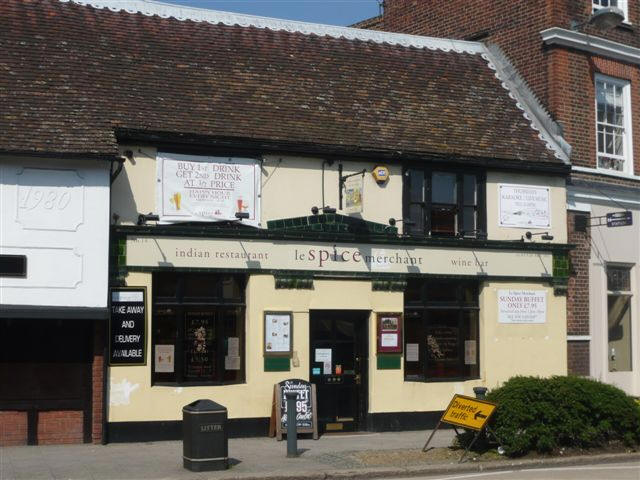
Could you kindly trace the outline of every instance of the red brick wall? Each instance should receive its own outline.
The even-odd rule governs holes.
[[[589,347],[589,341],[568,341],[568,372],[575,375],[588,376],[590,372]]]
[[[0,447],[6,446],[23,445],[27,443],[27,412],[9,411],[0,411]]]
[[[591,246],[589,228],[584,232],[575,231],[575,217],[580,216],[590,217],[588,213],[567,211],[568,242],[577,246],[570,253],[570,273],[567,296],[567,335],[589,335],[589,267]],[[569,341],[567,347],[568,373],[578,375],[589,375],[589,342],[577,342]]]
[[[567,216],[568,226],[568,242],[577,246],[570,253],[570,272],[567,301],[567,335],[589,335],[589,278],[590,240],[589,228],[586,232],[576,232],[574,227],[576,215],[589,217],[589,214],[569,211]]]
[[[92,367],[92,407],[91,438],[93,443],[100,443],[102,439],[103,398],[103,365],[104,360],[103,356],[104,340],[104,321],[97,321],[94,325],[94,353]]]
[[[38,412],[37,441],[38,445],[55,444],[62,444],[83,443],[83,411],[63,410],[65,411],[44,411]]]

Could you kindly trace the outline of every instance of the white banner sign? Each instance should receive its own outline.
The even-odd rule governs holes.
[[[500,184],[499,187],[499,225],[505,227],[530,228],[549,228],[551,224],[550,199],[550,187],[536,187],[521,185]]]
[[[157,152],[157,209],[162,223],[199,221],[208,222],[236,220],[236,213],[241,212],[250,216],[241,223],[257,227],[260,226],[260,163],[256,159],[199,156]]]
[[[547,292],[542,290],[498,290],[499,323],[524,323],[528,324],[535,323],[546,323]]]
[[[389,245],[385,248],[372,248],[372,244],[344,244],[259,240],[247,240],[177,237],[142,237],[128,236],[126,248],[126,266],[153,267],[170,265],[176,268],[210,268],[233,269],[362,272],[480,275],[550,277],[552,270],[552,252],[528,252],[512,250],[458,249],[418,246]]]

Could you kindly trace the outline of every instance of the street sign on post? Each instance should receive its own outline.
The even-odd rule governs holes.
[[[613,227],[628,226],[632,225],[632,211],[620,211],[618,212],[607,213],[606,216],[607,227]]]

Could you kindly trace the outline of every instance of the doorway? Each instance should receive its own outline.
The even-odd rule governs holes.
[[[359,310],[315,310],[310,312],[310,379],[316,386],[317,396],[318,423],[320,432],[343,432],[365,430],[368,407],[368,323],[370,312]]]

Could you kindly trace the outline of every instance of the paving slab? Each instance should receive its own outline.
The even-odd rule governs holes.
[[[318,440],[300,439],[298,445],[300,456],[296,458],[286,458],[286,441],[279,442],[271,438],[229,439],[230,469],[225,471],[203,472],[192,472],[182,468],[182,442],[176,441],[99,445],[26,446],[0,448],[0,480],[80,479],[101,480],[145,480],[149,479],[170,480],[292,480],[301,478],[310,479],[367,479],[492,470],[501,470],[525,466],[531,468],[546,466],[628,461],[640,462],[640,453],[603,454],[575,457],[552,457],[514,460],[499,457],[494,461],[486,461],[458,463],[460,452],[439,448],[423,454],[421,449],[431,431],[324,435]],[[439,430],[432,441],[432,447],[449,447],[454,439],[453,430]]]

